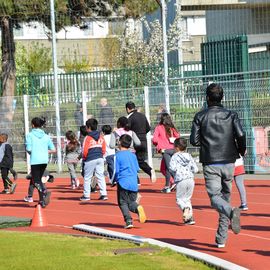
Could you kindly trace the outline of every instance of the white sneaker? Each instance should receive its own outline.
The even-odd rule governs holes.
[[[76,178],[75,181],[75,187],[78,188],[80,186],[80,182],[78,178]]]
[[[220,248],[225,248],[225,244],[217,244],[217,247]]]
[[[33,198],[31,197],[26,196],[25,198],[24,196],[24,201],[27,202],[33,202]]]

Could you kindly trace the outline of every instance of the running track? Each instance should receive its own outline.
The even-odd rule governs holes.
[[[182,224],[180,211],[175,203],[175,193],[166,194],[160,193],[164,180],[160,178],[154,185],[147,179],[142,179],[140,190],[142,197],[141,203],[145,209],[148,219],[145,224],[140,224],[134,214],[134,229],[128,231],[122,228],[124,224],[116,199],[116,187],[112,188],[108,186],[109,201],[98,201],[99,193],[92,193],[91,202],[80,202],[79,198],[82,194],[82,190],[72,190],[68,187],[69,182],[68,178],[56,178],[55,183],[46,185],[52,191],[51,204],[43,211],[49,223],[49,227],[35,228],[17,228],[13,230],[54,232],[65,233],[80,233],[71,229],[72,225],[80,223],[112,230],[148,237],[213,255],[251,269],[265,270],[270,268],[270,180],[246,180],[249,210],[241,214],[242,229],[240,235],[235,235],[230,231],[227,246],[223,249],[217,249],[214,244],[218,215],[216,211],[211,208],[209,202],[202,179],[196,179],[196,185],[193,198],[195,225],[189,226]],[[16,193],[12,195],[6,195],[0,194],[0,216],[12,216],[33,218],[36,203],[26,203],[21,199],[27,194],[28,180],[19,179]],[[232,205],[239,206],[239,196],[235,186],[233,185]],[[35,190],[34,199],[38,198]]]

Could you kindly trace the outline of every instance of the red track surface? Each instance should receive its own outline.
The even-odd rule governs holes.
[[[48,188],[52,191],[51,204],[43,211],[49,223],[49,227],[37,228],[16,228],[16,230],[29,231],[38,231],[68,233],[79,233],[69,228],[73,225],[81,223],[108,229],[152,238],[213,255],[251,269],[257,269],[261,270],[270,268],[270,180],[246,180],[249,210],[241,214],[242,229],[240,235],[235,235],[230,231],[227,246],[223,249],[217,249],[214,244],[215,232],[217,227],[218,213],[211,208],[205,189],[203,180],[196,179],[196,185],[193,198],[195,225],[191,226],[184,226],[181,221],[181,213],[175,202],[175,193],[166,194],[160,193],[164,180],[160,179],[155,184],[151,184],[148,179],[143,179],[140,191],[143,196],[141,202],[145,209],[148,218],[146,224],[140,224],[134,214],[134,229],[126,231],[123,227],[124,223],[116,199],[116,188],[108,187],[109,201],[98,201],[99,193],[92,193],[91,201],[82,203],[78,200],[82,194],[82,190],[70,190],[69,185],[69,179],[57,178],[53,184],[48,183]],[[27,203],[22,200],[27,193],[28,180],[19,179],[16,193],[12,195],[0,195],[0,216],[12,216],[33,218],[36,203]],[[232,199],[232,205],[239,206],[239,194],[234,185]],[[37,191],[33,197],[37,199]]]

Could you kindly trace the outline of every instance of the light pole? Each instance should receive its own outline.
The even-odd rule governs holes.
[[[62,170],[62,166],[61,145],[61,141],[60,120],[59,99],[58,84],[57,63],[56,43],[55,24],[55,19],[54,0],[50,0],[50,4],[51,22],[52,42],[53,65],[54,77],[55,96],[55,100],[56,120],[56,126],[57,146],[57,151],[58,169],[58,173],[63,171]]]
[[[163,52],[164,72],[164,81],[165,101],[165,105],[168,113],[170,113],[170,94],[168,84],[168,58],[167,53],[168,55],[167,42],[167,29],[166,22],[167,12],[167,8],[166,1],[164,0],[156,0],[160,7],[161,7],[162,23],[163,43]]]

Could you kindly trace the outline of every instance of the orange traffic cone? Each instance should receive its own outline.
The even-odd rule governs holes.
[[[32,219],[31,226],[32,227],[43,227],[48,226],[48,223],[44,214],[43,215],[43,211],[42,208],[40,204],[38,204],[35,209],[34,215]]]

